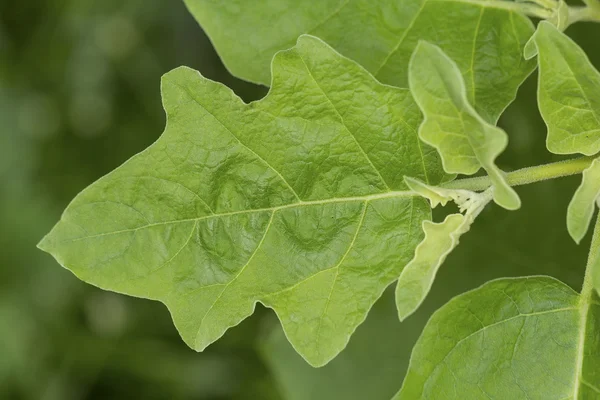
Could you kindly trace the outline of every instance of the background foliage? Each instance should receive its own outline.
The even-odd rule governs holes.
[[[100,291],[77,280],[34,246],[77,192],[153,142],[163,130],[164,119],[159,92],[160,75],[182,64],[197,69],[209,78],[224,82],[247,100],[263,97],[266,89],[236,80],[226,72],[207,39],[180,1],[50,0],[43,2],[0,2],[0,287],[0,399],[101,399],[105,398],[186,399],[387,399],[400,387],[412,347],[430,314],[452,297],[495,277],[550,274],[580,289],[588,242],[577,246],[568,236],[564,222],[568,202],[580,179],[575,177],[518,188],[524,207],[510,214],[496,206],[486,209],[443,266],[424,307],[400,325],[390,292],[380,300],[341,356],[322,369],[312,369],[292,350],[270,312],[263,310],[226,334],[225,338],[198,355],[179,339],[164,305]],[[561,159],[545,151],[545,127],[536,108],[534,75],[521,88],[518,98],[500,121],[510,138],[509,147],[497,162],[506,171]],[[596,48],[600,25],[578,24],[566,31],[586,49],[596,67],[600,67],[600,53]],[[437,210],[439,219],[447,210]]]

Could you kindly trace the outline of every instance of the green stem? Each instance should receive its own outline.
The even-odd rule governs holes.
[[[585,3],[589,5],[582,7],[569,7],[569,24],[571,24],[582,21],[595,22],[600,22],[600,2],[595,0],[590,0]]]
[[[594,283],[593,277],[595,268],[598,268],[598,257],[600,254],[600,214],[598,215],[590,250],[581,293],[579,300],[579,312],[580,310],[579,327],[580,331],[577,346],[576,377],[576,381],[583,382],[583,371],[586,354],[585,350],[586,342],[589,337],[588,332],[588,326],[590,307],[593,301]],[[580,389],[581,385],[576,384],[573,399],[580,399]],[[592,330],[596,328],[592,324]]]
[[[589,167],[592,162],[596,157],[592,156],[573,159],[542,165],[517,170],[506,174],[507,183],[511,186],[515,186],[528,184],[561,177],[578,174],[582,172]],[[492,184],[489,176],[459,179],[440,185],[448,189],[460,189],[476,191],[481,191],[489,188]]]
[[[588,258],[587,266],[586,267],[584,280],[581,293],[582,298],[588,299],[591,297],[594,286],[593,277],[593,272],[595,268],[599,268],[600,246],[600,212],[599,214],[596,223],[593,236]]]

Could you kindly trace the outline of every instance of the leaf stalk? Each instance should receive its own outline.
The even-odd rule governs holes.
[[[528,184],[582,173],[585,169],[589,167],[593,161],[598,156],[588,156],[536,166],[520,169],[506,174],[506,181],[511,186],[516,186]],[[488,176],[459,179],[440,185],[441,187],[449,189],[459,189],[477,191],[481,191],[490,187],[493,184]]]

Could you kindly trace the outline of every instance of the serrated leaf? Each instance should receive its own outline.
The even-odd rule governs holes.
[[[244,0],[184,0],[189,9],[209,36],[228,69],[235,75],[248,81],[269,84],[269,64],[276,51],[291,47],[299,35],[307,33],[320,37],[342,53],[365,67],[381,81],[394,86],[408,87],[408,60],[419,40],[427,40],[440,46],[457,62],[467,84],[469,100],[487,121],[495,122],[501,113],[514,98],[518,87],[533,70],[533,65],[522,58],[522,49],[533,32],[533,26],[529,19],[515,11],[516,5],[503,1],[427,0],[403,0],[396,2],[385,0],[274,0],[255,2]]]
[[[567,218],[567,225],[569,233],[574,240],[578,243],[582,240],[586,233],[591,222],[596,204],[600,207],[600,159],[595,159],[589,167],[582,173],[582,181],[575,193],[568,207]]]
[[[520,208],[520,200],[517,194],[507,183],[503,173],[494,163],[497,156],[506,148],[508,137],[503,130],[486,122],[469,103],[465,84],[457,65],[437,46],[421,41],[412,56],[409,67],[409,81],[411,91],[425,118],[419,129],[419,135],[423,141],[437,148],[442,158],[444,169],[449,173],[473,174],[483,167],[487,172],[494,186],[494,201],[505,208],[513,210]]]
[[[586,298],[561,282],[549,277],[532,277],[495,280],[485,284],[479,288],[455,298],[433,315],[413,351],[410,366],[402,388],[396,396],[397,400],[438,399],[529,399],[536,398],[548,400],[569,399],[591,399],[599,396],[600,378],[597,373],[600,362],[600,348],[597,331],[600,323],[600,305],[598,297]]]
[[[526,57],[538,56],[539,71],[538,94],[539,109],[548,128],[547,147],[549,151],[558,154],[581,153],[585,155],[594,155],[600,151],[600,73],[593,66],[585,53],[576,43],[550,23],[542,21],[526,48]]]
[[[197,72],[183,67],[166,74],[162,82],[163,99],[168,118],[166,131],[156,143],[83,191],[71,203],[56,226],[40,245],[81,279],[105,289],[165,302],[183,339],[195,350],[202,350],[249,315],[258,301],[276,310],[291,343],[313,365],[323,365],[343,349],[355,328],[363,321],[373,303],[408,263],[421,237],[420,223],[431,216],[427,203],[406,190],[403,175],[416,176],[432,183],[445,179],[436,151],[419,142],[416,132],[421,116],[408,90],[382,85],[355,63],[343,57],[317,38],[302,36],[295,48],[278,54],[273,61],[273,84],[270,93],[261,101],[245,104],[225,86],[204,78]]]

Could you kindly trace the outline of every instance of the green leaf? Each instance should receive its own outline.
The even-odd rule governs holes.
[[[455,191],[441,188],[431,187],[413,179],[406,178],[406,182],[413,191],[429,199],[433,207],[440,203],[445,204],[450,199],[456,202],[461,211],[466,211],[465,215],[459,214],[449,214],[442,223],[434,223],[430,221],[423,221],[422,228],[425,234],[423,241],[417,246],[414,257],[401,273],[396,288],[396,303],[399,319],[403,321],[415,311],[422,303],[430,290],[438,270],[448,255],[459,243],[460,236],[467,232],[478,215],[491,200],[491,192],[487,191],[481,194],[462,190]]]
[[[576,191],[568,207],[567,218],[567,224],[568,230],[572,238],[578,243],[583,239],[587,231],[593,215],[596,203],[600,208],[600,159],[595,159],[590,166],[584,171],[581,184]]]
[[[168,121],[166,131],[156,143],[83,191],[71,203],[56,226],[40,245],[81,279],[105,289],[161,301],[168,306],[180,334],[189,346],[201,351],[226,331],[251,314],[257,301],[275,310],[293,346],[313,365],[323,365],[342,350],[375,301],[409,261],[421,237],[420,222],[431,217],[427,203],[405,189],[404,174],[437,184],[445,177],[435,150],[421,143],[416,134],[421,115],[407,90],[379,84],[369,73],[316,38],[303,35],[294,49],[278,53],[273,62],[274,85],[265,99],[246,105],[225,86],[203,78],[198,72],[183,67],[164,76],[162,90]]]
[[[594,155],[600,151],[600,73],[594,67],[583,50],[572,40],[548,22],[541,22],[537,30],[526,48],[526,56],[530,58],[538,54],[539,73],[538,92],[539,109],[548,128],[547,147],[551,152],[558,154],[581,153],[587,155]]]
[[[436,0],[272,0],[257,2],[245,0],[184,0],[189,9],[209,36],[228,69],[235,75],[247,80],[264,84],[269,84],[269,66],[272,57],[277,51],[291,47],[299,35],[307,33],[320,37],[339,51],[365,67],[384,83],[401,87],[408,87],[408,60],[419,40],[426,40],[442,47],[459,66],[467,85],[469,100],[487,121],[494,122],[516,95],[516,90],[533,69],[533,65],[522,58],[522,49],[533,32],[533,26],[529,19],[513,10],[519,6],[506,1]]]
[[[426,320],[420,326],[407,329],[406,324],[399,324],[392,291],[387,290],[370,311],[366,321],[358,327],[345,350],[335,359],[324,367],[317,369],[311,367],[293,350],[281,329],[276,326],[271,327],[269,334],[258,342],[261,353],[272,375],[277,381],[277,385],[281,390],[281,399],[290,400],[341,400],[390,399],[399,389],[399,378],[404,375],[410,356],[411,347],[417,339]]]
[[[430,221],[424,221],[422,227],[426,237],[418,246],[414,257],[401,273],[396,288],[396,302],[399,319],[402,321],[412,314],[419,307],[430,290],[437,271],[447,256],[458,244],[460,235],[469,229],[464,215],[460,214],[451,214],[441,223],[434,223]]]
[[[564,31],[570,24],[569,7],[565,1],[559,0],[556,4],[556,8],[552,17],[548,21],[555,25],[559,31]]]
[[[476,193],[467,190],[453,189],[449,189],[441,187],[433,186],[428,185],[416,179],[409,177],[404,177],[405,182],[410,189],[417,194],[428,199],[431,205],[431,208],[435,208],[440,204],[444,207],[449,201],[453,201],[461,208],[461,212],[464,211],[462,208],[472,196],[476,195]]]
[[[497,156],[506,148],[508,137],[503,130],[486,122],[469,103],[465,84],[457,65],[437,46],[424,42],[420,42],[411,59],[409,69],[409,77],[411,92],[426,118],[419,129],[419,135],[423,141],[437,148],[442,158],[444,169],[449,173],[474,174],[482,167],[487,171],[494,186],[494,201],[505,208],[513,210],[520,208],[520,200],[517,194],[507,183],[503,173],[494,163]]]
[[[575,292],[565,284],[550,277],[532,277],[495,280],[452,300],[433,315],[414,349],[406,379],[396,399],[519,399],[596,399],[600,391],[600,377],[597,373],[600,363],[600,347],[597,333],[600,322],[600,303],[598,297],[588,298]]]

